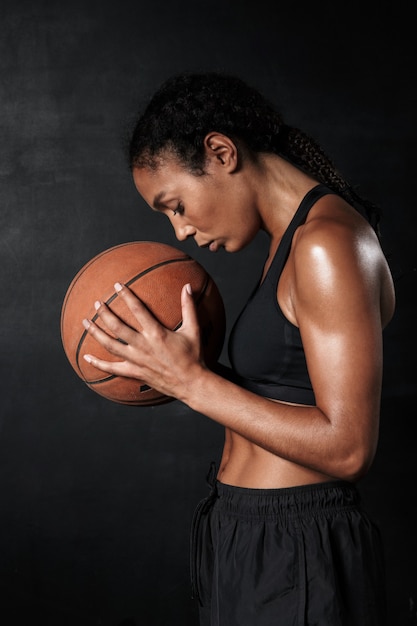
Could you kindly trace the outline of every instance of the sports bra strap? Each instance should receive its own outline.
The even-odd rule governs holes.
[[[318,199],[325,195],[336,193],[322,183],[312,188],[304,197],[283,235],[266,276],[274,281],[278,279],[282,271],[289,254],[295,230],[304,222],[310,209]]]

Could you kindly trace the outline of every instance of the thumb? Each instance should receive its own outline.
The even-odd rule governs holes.
[[[193,296],[192,291],[191,285],[189,283],[183,286],[181,293],[182,321],[183,319],[182,328],[188,332],[194,333],[199,336],[199,325],[196,307]]]

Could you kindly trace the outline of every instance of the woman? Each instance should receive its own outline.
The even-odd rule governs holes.
[[[232,371],[213,372],[204,364],[192,294],[188,284],[182,291],[183,326],[176,333],[163,329],[127,287],[117,284],[116,289],[142,325],[140,334],[124,325],[102,302],[95,305],[108,334],[86,319],[87,332],[122,361],[113,364],[87,355],[87,360],[107,373],[138,378],[225,426],[225,443],[220,465],[209,496],[197,507],[193,527],[192,574],[202,625],[243,626],[296,625],[345,626],[383,625],[384,621],[383,560],[378,530],[361,509],[355,484],[370,468],[377,447],[382,371],[382,330],[394,314],[393,282],[376,232],[378,219],[376,208],[359,197],[313,140],[297,129],[286,126],[281,117],[260,94],[236,78],[212,73],[176,76],[160,88],[137,123],[130,145],[130,164],[136,189],[152,208],[168,217],[180,242],[192,236],[200,247],[236,252],[251,242],[261,228],[270,236],[269,253],[257,287],[231,333],[229,349]]]

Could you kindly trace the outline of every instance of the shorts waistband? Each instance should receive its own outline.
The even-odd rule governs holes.
[[[345,481],[332,481],[278,489],[256,489],[233,486],[216,481],[215,489],[217,496],[216,508],[230,515],[236,515],[253,519],[258,517],[267,518],[277,518],[286,519],[308,513],[322,513],[333,509],[344,510],[358,508],[360,504],[360,495],[355,485]]]

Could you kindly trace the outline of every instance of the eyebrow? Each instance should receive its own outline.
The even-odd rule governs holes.
[[[165,191],[161,191],[154,197],[153,202],[153,206],[158,209],[165,208],[166,208],[162,201],[163,197],[167,194],[166,193]]]

